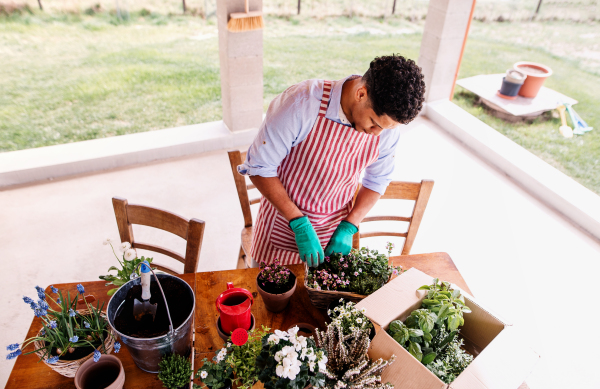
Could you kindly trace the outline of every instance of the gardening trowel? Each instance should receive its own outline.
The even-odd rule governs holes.
[[[152,315],[153,322],[155,317],[157,308],[157,304],[151,304],[150,301],[151,295],[150,291],[151,275],[151,270],[148,262],[144,261],[141,266],[141,283],[142,289],[141,302],[138,298],[134,299],[133,315],[136,320],[140,321],[144,316],[148,314]]]

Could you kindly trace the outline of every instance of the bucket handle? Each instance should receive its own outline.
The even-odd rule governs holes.
[[[172,337],[174,329],[174,328],[172,320],[170,315],[170,311],[168,305],[164,292],[160,283],[154,271],[151,267],[152,266],[148,266],[150,269],[158,285],[163,298],[164,302],[166,306],[167,313],[170,324],[169,329],[169,333]],[[141,262],[136,268],[136,273],[140,268],[144,263],[145,262]]]

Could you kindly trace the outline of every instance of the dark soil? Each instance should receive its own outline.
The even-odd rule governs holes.
[[[165,304],[159,288],[154,279],[153,279],[150,286],[151,298],[149,303],[158,305],[154,322],[151,315],[144,315],[140,321],[135,320],[133,313],[134,300],[137,298],[141,301],[141,285],[136,285],[130,289],[122,306],[118,312],[114,321],[116,329],[120,332],[131,337],[142,338],[151,338],[161,336],[167,334],[169,329],[169,321]],[[184,289],[179,282],[169,278],[163,278],[160,281],[167,300],[172,321],[175,329],[179,327],[188,317],[193,307],[193,301],[187,289]]]
[[[72,353],[67,352],[67,353],[59,358],[62,361],[66,361],[77,360],[85,357],[94,352],[95,349],[101,344],[100,341],[93,341],[94,347],[89,346],[83,347],[76,347]],[[57,350],[54,346],[51,351],[51,355],[58,356]],[[109,336],[106,330],[103,335],[105,340],[108,335]],[[47,344],[47,342],[44,343]]]
[[[294,285],[296,281],[296,276],[291,272],[288,280],[285,284],[279,285],[275,283],[269,282],[264,282],[264,286],[262,281],[258,280],[258,284],[261,289],[266,292],[272,294],[282,294],[289,291]]]

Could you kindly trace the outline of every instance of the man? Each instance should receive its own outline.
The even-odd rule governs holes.
[[[394,154],[399,138],[399,124],[407,124],[417,116],[423,105],[425,86],[420,69],[413,61],[396,55],[374,58],[364,76],[353,75],[339,81],[308,80],[292,86],[272,101],[258,135],[249,149],[245,163],[237,167],[240,174],[247,175],[263,196],[253,236],[251,255],[254,263],[270,263],[277,258],[284,264],[306,262],[310,266],[316,266],[333,252],[350,253],[352,237],[358,230],[358,225],[387,189],[394,167]],[[352,201],[362,170],[366,172],[354,205]]]

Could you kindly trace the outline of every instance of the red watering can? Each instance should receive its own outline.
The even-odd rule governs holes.
[[[248,290],[241,288],[234,288],[233,283],[228,282],[226,291],[220,294],[216,300],[216,307],[220,314],[221,329],[225,334],[229,334],[234,330],[238,328],[242,328],[249,331],[251,324],[251,307],[253,303],[253,296]]]

